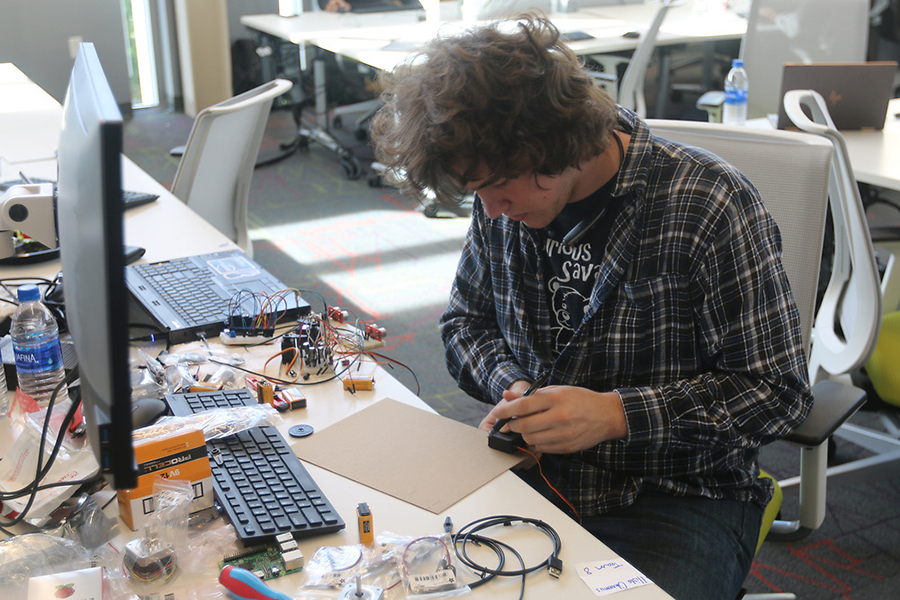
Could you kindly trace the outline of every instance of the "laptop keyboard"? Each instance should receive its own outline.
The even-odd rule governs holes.
[[[265,542],[287,531],[297,538],[335,532],[346,525],[274,425],[251,428],[226,438],[207,442],[216,498],[227,514],[240,538],[245,544]],[[248,389],[168,395],[166,401],[175,416],[185,416],[211,408],[244,406],[255,404],[256,400]]]
[[[188,258],[184,258],[155,263],[136,264],[132,267],[147,280],[177,314],[190,326],[201,326],[217,322],[224,322],[227,318],[227,310],[229,299],[221,297],[210,284],[212,276],[209,270],[198,267]]]

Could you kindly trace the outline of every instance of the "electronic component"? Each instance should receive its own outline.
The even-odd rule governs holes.
[[[312,315],[306,318],[292,331],[282,336],[282,365],[292,365],[296,364],[299,371],[317,370],[328,364],[331,358],[332,350],[325,333],[325,327],[318,316]],[[284,352],[293,348],[297,352]]]
[[[360,543],[367,545],[371,545],[374,539],[372,515],[367,503],[359,503],[357,509]]]
[[[163,581],[169,581],[177,570],[177,563],[175,551],[171,546],[162,546],[159,542],[142,537],[129,541],[125,546],[125,552],[123,558],[123,566],[130,578],[136,581],[145,583]]]
[[[342,381],[344,390],[353,393],[360,391],[370,391],[374,389],[375,381],[375,372],[377,365],[373,362],[365,360],[353,360],[346,358],[342,358],[335,363],[334,368],[335,373]]]
[[[490,448],[499,450],[508,453],[515,453],[520,447],[524,447],[526,444],[520,434],[512,431],[506,432],[500,431],[511,419],[500,419],[495,422],[490,431],[488,437],[488,444]],[[549,379],[549,371],[543,371],[538,376],[529,386],[526,391],[522,394],[522,397],[529,396],[546,383]]]
[[[265,403],[274,406],[274,387],[272,383],[264,379],[260,379],[256,385],[257,397],[258,403],[262,404]]]
[[[204,381],[199,381],[192,383],[189,387],[189,392],[213,391],[217,391],[223,389],[223,382],[216,383]]]
[[[339,324],[343,324],[349,315],[347,311],[342,310],[338,307],[327,307],[327,317],[332,320]]]
[[[384,337],[386,333],[386,329],[383,327],[378,327],[374,324],[366,324],[365,329],[365,339],[372,339],[376,341],[382,342]]]
[[[374,389],[374,376],[366,375],[356,375],[352,376],[349,376],[342,379],[344,389],[353,393],[357,391],[369,391]]]
[[[362,585],[361,581],[361,577],[357,574],[355,581],[347,583],[342,590],[338,600],[382,600],[383,596],[383,589],[379,587],[367,585]]]
[[[488,444],[490,448],[512,454],[518,451],[520,447],[525,447],[526,445],[520,433],[511,432],[490,432],[488,438]]]
[[[247,570],[264,581],[299,571],[304,566],[302,553],[299,549],[295,540],[290,533],[284,532],[275,538],[275,544],[255,545],[238,552],[227,555],[219,563],[219,567],[223,568],[229,565]]]
[[[307,407],[307,400],[304,394],[297,388],[290,388],[277,391],[276,395],[276,399],[285,402],[290,410],[299,410]]]
[[[266,335],[253,335],[242,333],[240,334],[234,330],[226,329],[219,334],[219,339],[222,344],[227,345],[251,345],[262,344],[271,341],[273,336],[272,334]]]

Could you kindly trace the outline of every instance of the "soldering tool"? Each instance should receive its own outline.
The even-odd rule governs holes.
[[[499,431],[512,419],[506,418],[497,421],[490,430],[488,437],[488,443],[489,447],[509,453],[515,453],[520,446],[525,444],[521,434],[512,431],[506,432]],[[545,385],[548,380],[550,375],[549,371],[542,371],[522,395],[522,397],[528,396],[532,394],[538,389]]]

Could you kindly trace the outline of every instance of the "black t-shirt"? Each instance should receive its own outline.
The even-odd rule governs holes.
[[[551,271],[546,274],[551,312],[555,319],[552,328],[555,339],[555,351],[557,355],[569,341],[583,319],[597,275],[618,203],[611,201],[611,194],[617,178],[613,177],[609,182],[589,196],[579,201],[566,205],[563,210],[546,229],[547,235],[544,250]],[[571,245],[563,243],[564,236],[582,222],[589,221],[599,214],[599,219],[579,241]]]

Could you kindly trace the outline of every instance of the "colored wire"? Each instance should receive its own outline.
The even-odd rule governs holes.
[[[516,449],[521,450],[532,457],[537,464],[541,477],[552,491],[569,507],[579,522],[580,523],[583,521],[580,515],[573,505],[569,501],[557,488],[552,485],[544,474],[538,456],[533,453],[526,448],[521,446]]]

